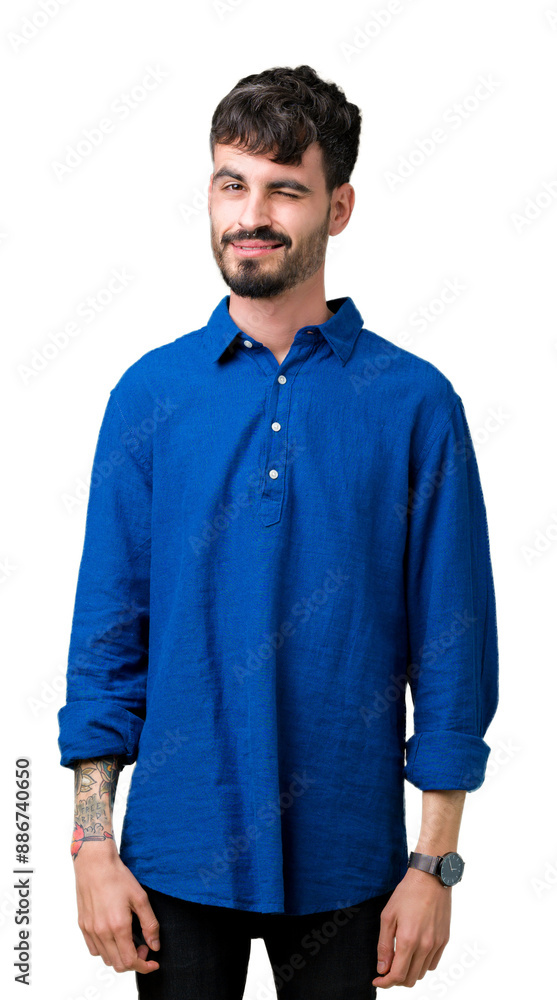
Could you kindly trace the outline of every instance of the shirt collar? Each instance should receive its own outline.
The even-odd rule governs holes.
[[[346,296],[327,301],[327,307],[335,314],[323,323],[308,325],[307,330],[319,330],[340,359],[341,363],[345,364],[349,357],[357,337],[363,326],[363,319],[351,297]],[[203,332],[205,344],[212,360],[216,362],[237,337],[245,335],[233,320],[229,312],[230,295],[225,295],[215,308]]]

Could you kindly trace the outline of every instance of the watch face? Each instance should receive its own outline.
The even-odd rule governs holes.
[[[445,856],[440,866],[439,873],[444,884],[448,886],[452,886],[461,880],[463,872],[464,864],[463,860],[458,853],[452,852]]]

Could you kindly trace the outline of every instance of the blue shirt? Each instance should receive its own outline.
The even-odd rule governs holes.
[[[95,452],[69,650],[66,703],[59,713],[61,765],[115,753],[134,764],[119,853],[139,882],[186,900],[260,912],[306,914],[354,904],[393,889],[407,871],[404,779],[420,789],[477,789],[483,782],[490,748],[483,739],[498,701],[498,659],[494,592],[486,514],[474,450],[461,398],[437,367],[369,330],[350,296],[327,302],[334,315],[321,325],[301,327],[281,365],[267,346],[237,328],[224,296],[204,327],[147,352],[129,367],[109,394]],[[406,687],[410,687],[414,730],[407,740]]]

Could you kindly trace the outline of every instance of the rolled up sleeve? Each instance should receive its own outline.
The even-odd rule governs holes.
[[[124,414],[120,389],[116,387],[109,396],[96,444],[87,510],[83,551],[79,568],[69,648],[66,684],[66,702],[58,714],[61,766],[72,767],[76,760],[117,754],[129,765],[137,759],[139,741],[145,717],[148,656],[152,478],[150,463]]]
[[[414,734],[406,742],[405,778],[421,790],[442,789],[476,790],[483,783],[490,747],[483,739],[498,705],[498,652],[495,598],[486,511],[474,449],[461,397],[457,398],[412,475],[409,493],[405,579],[409,650],[408,677],[413,703]]]

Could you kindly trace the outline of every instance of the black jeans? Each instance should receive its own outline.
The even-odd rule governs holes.
[[[252,938],[263,938],[270,961],[278,1000],[373,1000],[377,989],[370,984],[377,975],[377,946],[380,929],[380,914],[394,890],[350,907],[306,915],[260,913],[182,900],[143,885],[160,926],[160,948],[158,952],[149,951],[147,958],[161,962],[158,970],[145,974],[135,973],[140,1000],[243,1000]],[[138,918],[134,913],[132,927],[136,946],[142,938]]]

